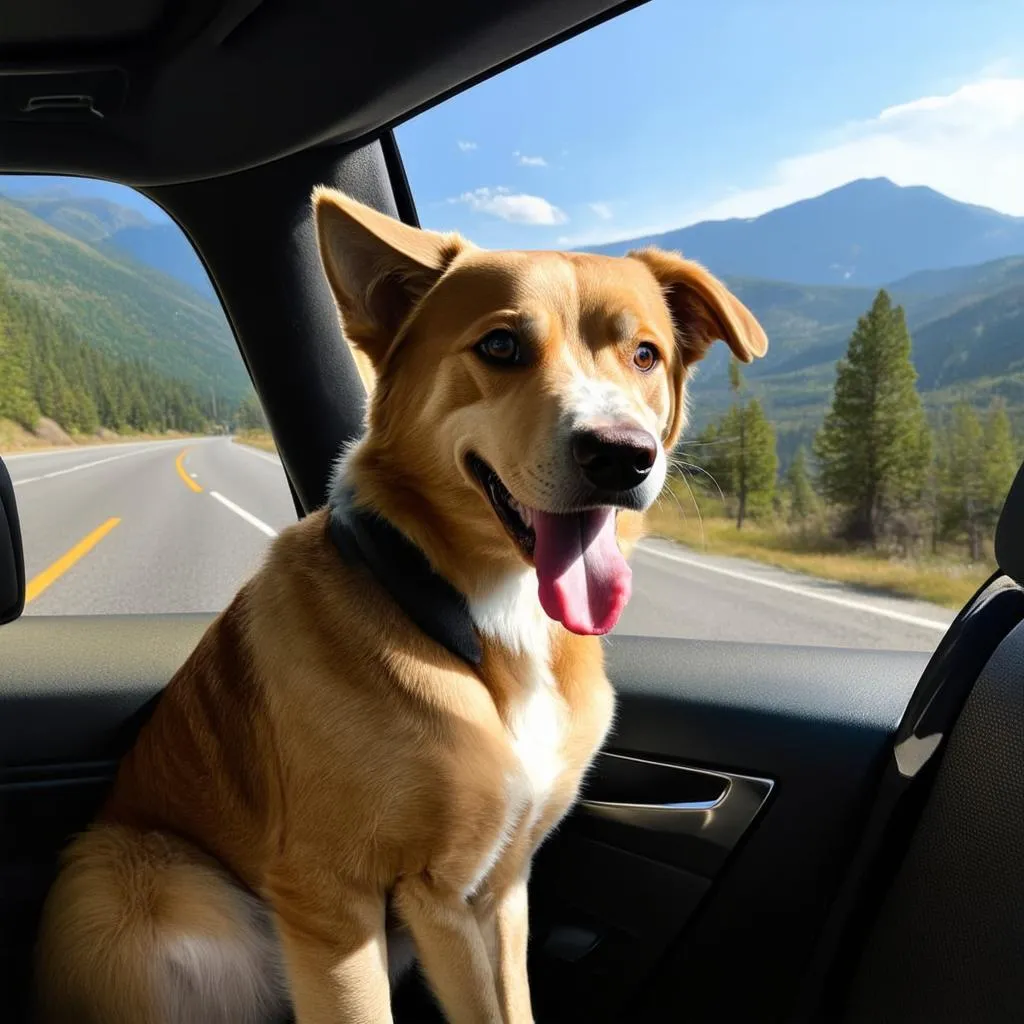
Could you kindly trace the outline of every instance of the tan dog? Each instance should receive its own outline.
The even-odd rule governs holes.
[[[613,627],[629,595],[629,571],[621,552],[639,537],[640,517],[664,484],[666,455],[683,426],[687,369],[719,337],[745,362],[765,352],[766,337],[747,309],[699,265],[653,249],[623,259],[577,254],[480,251],[459,238],[412,229],[330,190],[314,195],[321,253],[348,339],[363,356],[362,374],[373,390],[367,434],[340,462],[331,505],[281,533],[262,568],[211,626],[143,729],[94,828],[72,842],[44,911],[37,976],[43,1019],[51,1024],[193,1024],[277,1021],[292,1003],[299,1024],[390,1021],[390,976],[398,972],[396,940],[405,930],[449,1020],[468,1023],[532,1021],[527,975],[527,881],[533,852],[567,811],[610,724],[614,705],[597,636]],[[436,574],[420,578],[389,559],[423,552]],[[447,621],[420,629],[438,605],[452,613]],[[375,529],[392,530],[393,546],[371,544]],[[405,611],[404,584],[416,600]]]

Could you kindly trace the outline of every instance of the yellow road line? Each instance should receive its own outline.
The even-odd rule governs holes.
[[[121,522],[120,518],[112,517],[80,541],[59,559],[29,582],[26,589],[26,603],[30,603],[91,550],[115,527]]]
[[[184,468],[183,463],[184,457],[190,449],[185,447],[174,462],[178,473],[181,478],[189,488],[198,493],[203,491],[203,488],[193,479],[188,474]]]

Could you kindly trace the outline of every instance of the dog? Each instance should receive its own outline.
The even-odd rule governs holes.
[[[415,229],[322,187],[312,199],[321,260],[369,396],[365,436],[340,457],[327,505],[281,533],[261,567],[214,622],[164,692],[118,772],[112,792],[93,826],[70,843],[44,908],[37,957],[37,998],[45,1024],[254,1024],[294,1017],[301,1024],[390,1021],[392,987],[411,948],[449,1021],[519,1024],[533,1020],[527,974],[528,880],[534,851],[574,804],[582,778],[611,726],[615,699],[603,668],[601,635],[613,628],[630,595],[629,553],[666,478],[666,458],[684,425],[686,380],[711,343],[720,338],[746,363],[765,353],[768,339],[752,314],[710,272],[676,254],[648,248],[620,258],[577,253],[484,251],[457,236]]]

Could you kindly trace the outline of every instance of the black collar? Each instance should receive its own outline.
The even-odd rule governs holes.
[[[350,564],[361,561],[411,620],[429,637],[472,666],[478,666],[482,659],[482,648],[465,596],[446,579],[434,571],[423,552],[385,518],[370,510],[355,505],[352,492],[348,491],[330,506],[330,535],[343,560]]]

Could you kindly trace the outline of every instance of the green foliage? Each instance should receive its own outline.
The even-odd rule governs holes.
[[[6,308],[0,307],[0,418],[13,420],[29,429],[39,417],[39,409],[35,400],[30,376],[28,344],[25,336],[19,329]]]
[[[1003,397],[1016,424],[1024,417],[1024,257],[1017,256],[978,265],[922,272],[893,283],[888,290],[894,303],[903,306],[913,338],[913,360],[919,376],[918,387],[929,413],[948,412],[959,399],[967,397],[979,412],[984,411],[993,395]],[[747,391],[761,399],[778,430],[780,453],[787,462],[797,447],[787,438],[814,433],[821,422],[831,396],[836,362],[843,354],[859,314],[871,305],[875,292],[859,287],[826,287],[728,277],[727,283],[755,314],[771,339],[769,356],[748,368]],[[721,415],[731,402],[724,351],[711,349],[692,388],[697,429]]]
[[[748,401],[737,400],[721,420],[705,429],[698,439],[704,469],[714,478],[723,492],[735,499],[737,529],[741,529],[747,517],[758,518],[772,513],[778,464],[775,432],[758,401],[753,399]],[[738,396],[743,386],[738,364],[733,360],[729,370],[732,389]]]
[[[966,541],[972,562],[981,560],[983,540],[992,536],[1004,500],[1017,468],[1013,430],[1004,404],[996,399],[990,406],[983,423],[969,403],[963,400],[953,408],[941,432],[935,468],[936,524],[938,536],[947,541]]]
[[[797,451],[786,473],[786,487],[789,497],[789,521],[795,525],[802,526],[818,511],[819,503],[808,472],[805,449],[801,446]]]
[[[901,307],[893,307],[886,291],[880,290],[869,312],[861,317],[849,342],[846,356],[838,364],[832,404],[814,444],[824,498],[844,514],[846,534],[853,540],[875,543],[886,532],[906,531],[914,510],[920,507],[930,460],[930,433],[916,385],[916,374],[911,361],[911,342]]]
[[[1021,461],[1016,454],[1017,445],[1005,402],[1000,399],[994,399],[989,408],[984,425],[983,486],[984,501],[992,511],[993,524],[997,519]]]
[[[966,534],[973,562],[980,558],[983,521],[988,518],[985,497],[984,440],[982,427],[974,410],[967,402],[961,402],[955,406],[945,428],[940,434],[941,440],[936,459],[936,496],[938,527],[941,536],[947,539],[957,539]]]
[[[735,358],[731,358],[729,364],[729,383],[730,389],[734,394],[738,394],[744,385],[739,363]]]
[[[207,419],[193,387],[154,371],[137,360],[117,360],[84,343],[75,328],[63,318],[10,287],[7,281],[0,277],[0,414],[31,429],[40,415],[51,418],[70,432],[95,432],[100,426],[115,430],[162,431],[173,429],[196,433],[206,428]]]
[[[268,425],[261,405],[255,394],[251,393],[241,400],[236,408],[232,419],[234,427],[239,430],[269,430]]]

